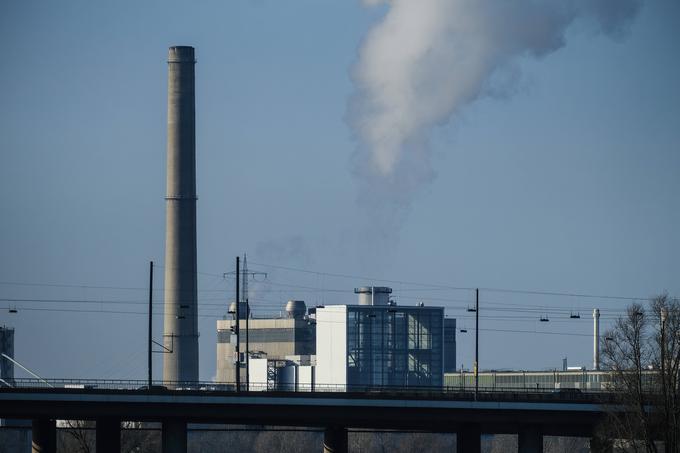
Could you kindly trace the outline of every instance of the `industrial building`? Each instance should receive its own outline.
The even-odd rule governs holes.
[[[584,390],[601,390],[611,386],[612,374],[606,371],[583,370],[551,371],[496,371],[480,372],[478,376],[479,390],[501,390],[505,389],[548,390],[575,389]],[[444,386],[450,389],[469,390],[475,390],[475,377],[473,372],[467,371],[462,371],[454,373],[445,373]]]
[[[307,356],[286,356],[285,360],[280,360],[263,357],[251,357],[248,363],[249,371],[249,380],[247,385],[248,391],[266,391],[270,390],[289,391],[317,391],[315,383],[315,368],[313,360],[314,356],[305,355]]]
[[[264,358],[273,361],[287,361],[296,356],[312,356],[315,351],[315,330],[313,320],[308,317],[304,301],[292,300],[285,305],[285,317],[279,318],[258,318],[250,316],[243,301],[239,309],[240,348],[241,382],[246,382],[246,342],[250,359]],[[234,332],[235,322],[235,303],[232,303],[229,312],[233,315],[231,319],[217,320],[217,368],[216,381],[224,383],[232,383],[236,381],[236,336]]]
[[[317,308],[316,386],[343,389],[362,388],[374,386],[441,386],[443,382],[444,358],[444,311],[443,307],[399,306],[389,301],[390,287],[362,287],[355,290],[359,297],[359,305],[337,305]]]
[[[456,319],[452,318],[444,318],[444,372],[447,373],[456,371],[456,327],[457,329]]]
[[[375,386],[443,386],[444,370],[454,370],[456,361],[455,346],[455,319],[445,319],[443,307],[399,306],[389,298],[392,290],[386,287],[367,287],[354,289],[359,298],[356,304],[319,306],[307,310],[303,301],[287,301],[285,317],[264,319],[253,317],[249,314],[245,303],[239,306],[240,360],[236,358],[235,303],[231,306],[232,319],[217,320],[217,383],[233,383],[236,379],[236,364],[240,362],[240,380],[252,390],[275,389],[302,390],[339,390]]]

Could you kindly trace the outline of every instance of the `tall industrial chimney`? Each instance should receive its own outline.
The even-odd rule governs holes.
[[[197,285],[196,218],[195,138],[195,65],[194,48],[186,46],[169,47],[168,60],[168,93],[166,227],[164,344],[166,348],[163,367],[163,380],[184,383],[198,381],[198,330]]]
[[[593,336],[593,370],[600,370],[600,362],[599,345],[600,341],[599,334],[599,324],[600,312],[597,308],[593,310],[594,327]]]

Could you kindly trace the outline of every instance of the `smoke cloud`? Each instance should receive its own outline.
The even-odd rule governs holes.
[[[394,207],[408,208],[416,190],[434,178],[428,141],[434,127],[446,123],[465,106],[484,96],[497,96],[499,88],[493,80],[504,74],[516,74],[517,61],[524,58],[541,58],[558,50],[565,45],[567,30],[577,22],[597,33],[603,33],[615,38],[622,36],[639,9],[641,0],[362,0],[366,6],[382,6],[387,9],[384,17],[372,27],[361,46],[352,76],[356,88],[348,109],[348,120],[359,140],[359,148],[354,157],[354,166],[360,182],[361,202],[370,206],[390,204]],[[500,90],[511,94],[514,77],[505,78]],[[403,213],[387,217],[386,222],[398,222]]]

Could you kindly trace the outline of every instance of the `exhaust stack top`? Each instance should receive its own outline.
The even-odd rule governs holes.
[[[197,254],[196,249],[196,205],[195,146],[195,67],[194,48],[186,46],[169,47],[168,58],[167,178],[166,208],[165,292],[164,343],[167,352],[164,356],[163,380],[180,383],[198,382]]]
[[[363,287],[355,288],[353,293],[358,294],[358,301],[359,305],[389,305],[389,296],[392,292],[392,289],[388,287],[370,286],[365,286]]]

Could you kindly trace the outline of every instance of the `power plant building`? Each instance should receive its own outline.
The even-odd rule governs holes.
[[[444,372],[447,373],[456,371],[456,319],[452,318],[444,318]]]
[[[304,301],[289,301],[286,306],[286,318],[250,318],[247,323],[248,349],[251,357],[283,361],[292,356],[309,356],[314,354],[315,348],[315,329],[313,323],[306,315],[306,307]],[[226,383],[232,383],[236,381],[235,373],[237,360],[236,351],[235,319],[217,320],[217,372],[216,381]],[[239,323],[241,360],[241,382],[246,383],[245,356],[246,352],[246,303],[241,303],[239,310],[241,319]],[[234,312],[234,308],[229,311]]]
[[[236,364],[240,362],[240,382],[252,390],[278,389],[283,390],[349,390],[374,386],[415,387],[439,387],[443,386],[445,369],[455,369],[456,356],[455,319],[445,319],[443,307],[399,306],[390,300],[391,289],[386,287],[364,287],[355,289],[359,304],[318,306],[307,311],[303,301],[289,301],[286,306],[286,318],[248,318],[247,341],[249,374],[246,378],[246,307],[244,302],[239,308],[240,360],[236,357],[236,319],[217,320],[217,382],[230,384],[236,382]],[[235,304],[231,303],[230,313],[235,313]]]
[[[359,305],[339,305],[318,307],[316,311],[317,332],[316,337],[316,388],[342,389],[363,388],[373,386],[390,386],[401,387],[418,386],[439,387],[443,385],[444,365],[444,311],[443,307],[397,306],[389,301],[390,288],[380,287],[365,287],[354,290],[359,296]]]

